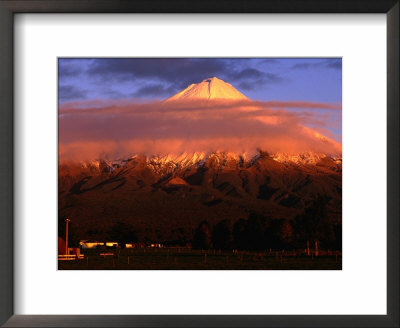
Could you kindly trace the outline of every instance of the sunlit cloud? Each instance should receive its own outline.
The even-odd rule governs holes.
[[[103,157],[116,158],[125,157],[140,153],[145,155],[191,152],[233,151],[243,153],[251,153],[258,149],[262,149],[272,153],[278,152],[295,153],[311,151],[337,154],[341,154],[341,144],[337,142],[327,133],[326,118],[317,109],[335,112],[340,109],[340,105],[308,102],[223,101],[157,102],[141,102],[129,100],[116,100],[112,101],[93,100],[86,102],[65,103],[59,107],[59,154],[61,160],[83,160]],[[295,111],[289,110],[292,108],[301,109]]]

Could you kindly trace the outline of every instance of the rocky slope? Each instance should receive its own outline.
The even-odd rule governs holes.
[[[87,232],[94,229],[100,235],[115,221],[129,222],[139,229],[146,230],[157,239],[167,240],[174,231],[181,228],[189,239],[193,229],[205,218],[212,224],[224,219],[234,220],[247,217],[250,212],[259,213],[275,219],[284,218],[291,219],[302,212],[316,196],[323,195],[329,198],[328,209],[329,220],[335,223],[341,222],[341,206],[342,166],[340,158],[334,158],[321,154],[302,154],[295,156],[280,154],[270,155],[261,151],[253,157],[226,153],[195,154],[182,154],[178,156],[133,156],[128,159],[111,162],[103,160],[81,163],[59,163],[59,216],[71,218],[83,237],[88,237]]]

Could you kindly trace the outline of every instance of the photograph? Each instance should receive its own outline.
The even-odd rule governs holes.
[[[0,173],[0,224],[0,327],[291,327],[399,327],[399,66],[399,0],[309,1],[296,0],[274,1],[140,1],[0,0],[1,95],[0,100]],[[90,295],[90,301],[79,302],[80,295]]]
[[[342,57],[316,58],[224,58],[218,57],[152,58],[58,57],[58,93],[58,216],[57,220],[58,270],[342,270]]]

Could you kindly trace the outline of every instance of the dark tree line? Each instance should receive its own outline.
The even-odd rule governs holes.
[[[303,214],[295,218],[294,222],[295,240],[298,245],[311,244],[318,242],[321,246],[321,247],[341,250],[342,246],[342,224],[331,224],[327,218],[327,206],[328,200],[324,197],[317,197],[314,201],[308,208],[306,208]]]
[[[110,241],[114,241],[117,242],[123,247],[128,243],[133,243],[138,242],[139,238],[137,232],[131,224],[119,221],[118,221],[112,225],[107,234],[107,236]]]
[[[212,229],[206,221],[201,222],[195,233],[192,244],[193,249],[207,249],[212,248],[224,250],[234,249],[243,250],[289,249],[300,248],[305,248],[309,245],[312,246],[317,242],[319,247],[333,249],[341,250],[342,238],[342,228],[341,224],[332,224],[328,222],[327,215],[327,199],[322,197],[317,197],[310,206],[305,209],[303,213],[292,220],[282,219],[272,219],[252,212],[247,219],[240,219],[236,221],[231,225],[229,220],[223,220],[217,223]]]
[[[342,244],[342,224],[331,224],[327,217],[327,199],[323,197],[317,197],[302,213],[291,220],[283,219],[274,219],[255,213],[250,213],[247,219],[242,218],[232,222],[226,219],[220,221],[212,227],[206,220],[202,221],[192,235],[190,230],[190,238],[184,228],[173,229],[166,238],[161,236],[161,231],[148,229],[142,231],[136,229],[131,223],[117,221],[105,229],[96,228],[87,231],[87,239],[98,238],[118,242],[122,247],[126,244],[139,242],[150,243],[161,243],[167,246],[185,246],[191,243],[193,249],[213,249],[229,250],[233,249],[244,250],[291,249],[304,249],[309,245],[312,249],[317,241],[320,248],[341,250]],[[69,224],[69,245],[76,248],[79,244],[78,233],[76,225],[72,220]],[[65,239],[65,217],[59,217],[58,228],[58,235]]]

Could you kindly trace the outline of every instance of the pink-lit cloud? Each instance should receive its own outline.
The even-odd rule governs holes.
[[[134,101],[97,101],[63,104],[59,110],[59,154],[61,160],[80,160],[93,159],[103,156],[114,158],[124,157],[143,152],[148,155],[174,153],[223,151],[252,152],[258,148],[271,152],[297,153],[310,151],[337,154],[341,153],[341,144],[333,140],[335,136],[329,135],[327,115],[314,110],[341,111],[341,105],[306,102],[216,101],[178,102],[160,102],[142,103]],[[296,111],[287,110],[294,107]]]

